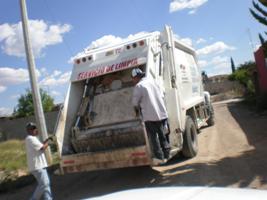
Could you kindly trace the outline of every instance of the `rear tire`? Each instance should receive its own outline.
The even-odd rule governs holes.
[[[198,151],[198,147],[197,132],[196,126],[191,117],[189,116],[187,116],[185,128],[185,131],[183,135],[183,146],[182,153],[184,157],[188,158],[192,158],[196,156]]]
[[[215,119],[214,112],[212,104],[211,104],[208,106],[209,118],[207,121],[208,126],[213,126],[215,123]]]

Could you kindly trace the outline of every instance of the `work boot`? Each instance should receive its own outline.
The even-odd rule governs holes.
[[[166,163],[167,161],[167,159],[163,159],[153,158],[152,161],[152,165],[155,166],[162,165]]]

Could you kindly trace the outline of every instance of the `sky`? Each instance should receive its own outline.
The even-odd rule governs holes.
[[[120,41],[133,35],[142,32],[162,31],[165,24],[170,25],[180,40],[192,46],[197,52],[200,67],[210,76],[230,73],[231,69],[230,58],[232,57],[236,66],[245,62],[254,60],[253,52],[259,45],[258,33],[265,35],[266,27],[258,23],[250,14],[248,9],[252,7],[252,0],[121,0],[78,0],[74,1],[58,0],[27,0],[27,6],[32,47],[34,53],[39,86],[45,90],[55,99],[55,103],[63,103],[67,90],[72,67],[72,59],[88,47],[97,47]],[[28,71],[24,48],[19,0],[0,0],[0,7],[0,116],[10,115],[17,105],[19,96],[24,94],[27,88],[30,88]]]

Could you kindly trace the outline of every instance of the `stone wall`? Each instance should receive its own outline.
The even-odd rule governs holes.
[[[242,93],[244,91],[244,87],[242,85],[235,81],[224,80],[220,82],[214,82],[210,81],[205,83],[204,86],[204,87],[207,92],[208,90],[211,95],[216,94],[225,93],[231,91],[236,91]]]
[[[27,134],[25,128],[26,124],[29,122],[35,122],[35,117],[33,116],[29,116],[31,117],[19,118],[7,118],[9,117],[1,118],[0,121],[0,132],[5,135],[6,138],[4,139],[23,139],[25,138]],[[51,112],[45,113],[45,117],[46,121],[48,134],[52,134],[54,132],[54,128],[57,120],[58,112],[59,111],[53,111],[55,112]]]

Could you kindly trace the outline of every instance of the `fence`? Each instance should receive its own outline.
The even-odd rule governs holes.
[[[6,140],[13,139],[23,139],[26,137],[27,133],[25,129],[26,124],[31,121],[31,122],[35,122],[35,117],[33,116],[29,116],[31,117],[19,118],[8,118],[8,117],[0,119],[0,132],[2,136],[2,139],[8,139]],[[53,133],[56,121],[57,121],[58,111],[53,111],[55,112],[51,112],[45,113],[45,116],[48,134],[49,134]],[[0,139],[1,141],[1,137]]]

